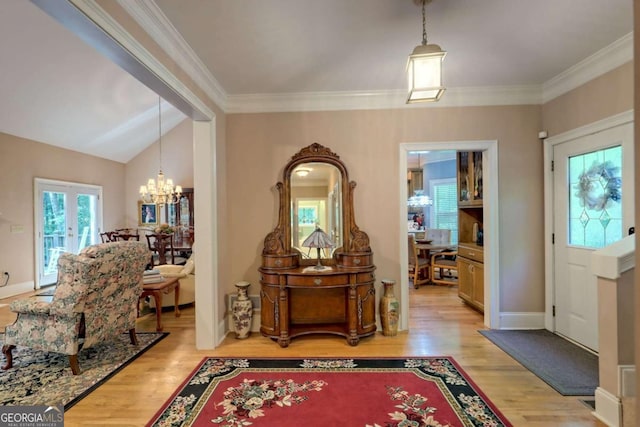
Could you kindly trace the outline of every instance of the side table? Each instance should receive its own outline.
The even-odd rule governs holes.
[[[151,295],[154,299],[156,312],[156,331],[162,331],[161,317],[162,313],[162,302],[163,294],[167,294],[173,291],[175,300],[174,306],[175,316],[180,317],[179,303],[180,283],[178,277],[170,277],[162,282],[146,284],[143,284],[143,291],[140,298],[144,298]]]

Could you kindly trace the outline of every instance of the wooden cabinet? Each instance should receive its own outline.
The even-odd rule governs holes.
[[[476,245],[468,244],[459,244],[458,249],[457,263],[458,273],[458,289],[459,297],[467,303],[480,311],[484,311],[484,277],[483,248]]]
[[[482,160],[482,152],[475,152],[459,152],[457,156],[458,184],[458,206],[482,205],[483,195]]]
[[[416,190],[423,190],[423,170],[420,168],[412,168],[408,170],[407,178],[408,192],[409,197],[413,196]]]
[[[458,255],[459,297],[478,310],[483,311],[484,307],[484,252],[482,235],[484,234],[483,213],[482,152],[458,152],[457,157],[458,199]],[[478,231],[482,232],[479,239]]]
[[[353,207],[353,194],[356,184],[350,180],[345,166],[338,156],[326,147],[315,143],[294,155],[284,169],[282,182],[275,184],[279,194],[278,219],[276,228],[265,237],[260,271],[261,279],[261,334],[275,340],[283,347],[287,347],[293,337],[310,334],[333,334],[344,336],[350,345],[357,345],[361,338],[376,333],[375,281],[373,260],[368,235],[356,225]],[[319,260],[311,258],[305,249],[296,247],[299,239],[295,238],[292,210],[292,181],[298,181],[294,171],[301,167],[313,168],[316,172],[330,166],[338,171],[323,187],[331,188],[336,197],[336,206],[328,210],[335,213],[336,229],[342,231],[332,236],[335,250],[328,256]],[[326,220],[319,209],[317,219],[319,224]],[[319,179],[317,175],[313,181],[317,187]]]
[[[357,345],[361,337],[373,334],[376,330],[375,307],[375,293],[373,267],[356,271],[335,267],[331,271],[314,273],[300,267],[276,271],[261,268],[261,333],[266,336],[276,338],[281,347],[287,347],[292,338],[302,335],[314,333],[336,334],[346,337],[350,345]]]

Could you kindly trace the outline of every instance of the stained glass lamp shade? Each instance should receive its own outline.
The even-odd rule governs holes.
[[[335,246],[331,239],[320,227],[316,227],[316,229],[306,238],[302,244],[303,247],[313,248],[317,248],[317,257],[318,261],[315,268],[320,270],[324,268],[321,263],[320,251],[324,248],[329,248]]]

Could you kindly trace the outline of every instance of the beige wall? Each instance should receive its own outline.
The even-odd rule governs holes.
[[[6,134],[0,133],[0,180],[4,189],[0,194],[0,270],[11,272],[9,285],[34,281],[35,262],[34,235],[34,178],[43,178],[103,186],[104,224],[106,229],[124,225],[124,194],[125,190],[124,171],[124,164],[95,157]],[[24,233],[10,233],[11,225],[24,225]]]
[[[629,62],[609,72],[582,85],[575,89],[552,100],[545,104],[542,109],[542,129],[547,131],[549,137],[583,126],[619,113],[631,110],[633,106],[633,62]]]
[[[184,188],[193,188],[193,131],[191,119],[185,119],[162,137],[162,168],[166,178],[172,178],[175,185],[180,185]],[[125,207],[125,221],[126,227],[138,227],[138,213],[139,187],[147,182],[149,178],[156,178],[159,170],[160,154],[158,140],[127,163],[125,169],[126,194]]]
[[[506,107],[430,108],[354,111],[262,114],[233,114],[227,116],[227,145],[229,234],[233,236],[228,243],[231,280],[247,280],[254,284],[253,292],[257,292],[259,281],[258,271],[263,239],[277,224],[275,183],[282,179],[283,166],[298,150],[314,142],[319,142],[335,151],[346,164],[351,179],[358,183],[354,193],[356,222],[369,235],[377,269],[375,277],[399,280],[401,267],[398,231],[400,227],[399,183],[399,144],[409,142],[442,142],[480,140],[498,140],[501,244],[500,273],[503,311],[538,312],[544,310],[543,243],[543,212],[542,147],[537,135],[540,128],[540,106],[513,106]],[[226,284],[227,291],[232,292],[232,284]]]

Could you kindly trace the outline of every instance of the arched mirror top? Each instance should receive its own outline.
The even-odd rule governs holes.
[[[368,265],[371,261],[368,235],[357,228],[353,213],[353,190],[356,186],[355,182],[350,182],[347,169],[336,153],[318,143],[314,143],[294,154],[284,168],[282,180],[276,186],[279,193],[279,215],[277,228],[265,238],[263,253],[263,265],[274,263],[277,268],[279,264],[284,268],[300,265],[312,265],[319,257],[329,264],[343,266],[351,261],[354,254],[359,254],[356,264]],[[333,246],[318,251],[312,250],[304,241],[319,228],[326,233]]]

